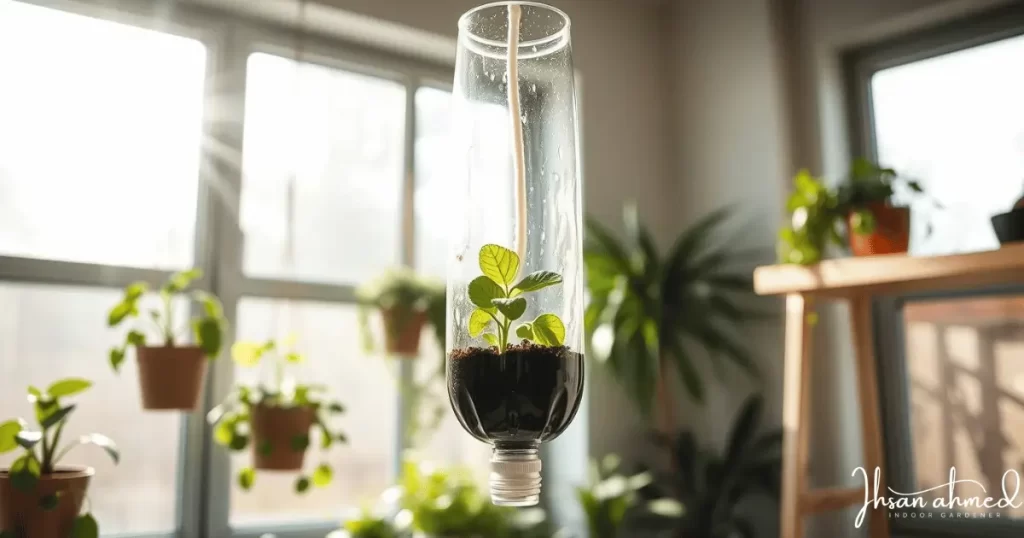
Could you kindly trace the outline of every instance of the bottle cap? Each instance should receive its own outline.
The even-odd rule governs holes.
[[[542,464],[536,449],[520,450],[508,450],[495,448],[491,458],[490,490],[493,504],[500,506],[532,506],[538,504],[541,487],[541,474]]]

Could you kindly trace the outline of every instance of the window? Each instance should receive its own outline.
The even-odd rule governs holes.
[[[292,34],[184,6],[154,16],[150,0],[109,8],[103,2],[61,3],[61,10],[36,6],[26,0],[0,0],[0,194],[0,366],[0,407],[6,414],[28,412],[24,389],[69,374],[96,381],[69,428],[107,433],[122,445],[123,461],[116,469],[89,448],[76,451],[73,462],[97,466],[90,502],[107,535],[156,537],[257,536],[270,531],[280,538],[324,537],[349,507],[373,499],[397,477],[406,395],[398,390],[399,379],[429,377],[444,363],[436,340],[425,337],[423,360],[392,362],[364,356],[356,322],[355,287],[391,266],[409,264],[443,279],[447,248],[443,195],[446,182],[450,68],[328,42],[300,45]],[[259,473],[252,492],[238,491],[232,473],[249,459],[214,447],[201,410],[190,417],[141,411],[132,359],[118,376],[107,367],[106,350],[122,336],[103,327],[107,309],[119,298],[121,287],[140,279],[157,285],[172,271],[194,266],[205,269],[200,286],[222,297],[233,340],[282,337],[294,332],[308,360],[300,374],[328,384],[349,409],[340,421],[352,444],[328,454],[336,472],[333,485],[300,498],[291,494],[294,476]],[[486,464],[487,447],[466,436],[452,417],[443,383],[434,386],[443,425],[425,451],[450,463]],[[208,409],[217,403],[235,380],[251,379],[254,372],[236,368],[225,355],[210,368]],[[318,464],[319,451],[310,451],[308,465]],[[124,510],[123,499],[132,498],[132,511]]]
[[[912,253],[931,254],[984,250],[999,247],[989,220],[992,215],[1008,211],[1024,192],[1024,100],[1024,71],[1018,68],[1024,53],[1024,18],[1019,6],[979,20],[963,22],[955,28],[862,53],[854,57],[855,87],[865,119],[860,146],[882,163],[920,181],[927,192],[944,206],[940,211],[924,200],[912,204]],[[965,28],[988,34],[968,33]],[[907,193],[899,193],[905,202]]]

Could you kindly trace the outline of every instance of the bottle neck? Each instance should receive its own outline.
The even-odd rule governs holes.
[[[541,476],[542,464],[539,453],[539,446],[535,443],[496,443],[491,458],[490,490],[493,504],[500,506],[533,506],[538,504],[541,487]]]

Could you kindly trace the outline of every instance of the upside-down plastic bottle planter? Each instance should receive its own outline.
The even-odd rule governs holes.
[[[561,434],[572,421],[579,406],[584,385],[583,328],[582,199],[577,167],[577,118],[568,16],[553,7],[530,2],[501,2],[478,7],[461,17],[454,89],[455,183],[450,211],[452,235],[448,277],[447,366],[449,396],[457,418],[469,433],[492,446],[491,497],[495,504],[517,506],[537,504],[541,487],[539,446]]]

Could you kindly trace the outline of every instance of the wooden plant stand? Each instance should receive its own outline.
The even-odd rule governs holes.
[[[870,476],[876,466],[883,472],[879,492],[886,492],[886,472],[883,450],[871,309],[872,299],[877,296],[915,292],[951,290],[1024,283],[1024,242],[988,252],[934,257],[914,257],[903,254],[829,260],[811,266],[779,265],[759,267],[754,272],[755,291],[761,295],[785,295],[786,301],[783,425],[784,430],[780,538],[804,538],[804,516],[863,503],[863,488],[834,488],[811,490],[807,481],[811,386],[811,343],[815,302],[823,300],[845,301],[849,306],[855,355],[863,441],[864,466]],[[883,506],[871,512],[868,524],[869,538],[889,538],[888,516]]]

